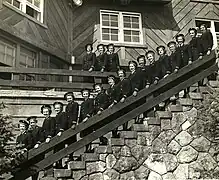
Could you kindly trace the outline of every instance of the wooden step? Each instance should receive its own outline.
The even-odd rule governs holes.
[[[171,112],[182,112],[183,110],[183,108],[181,104],[177,104],[175,105],[169,105],[169,107],[168,107]]]
[[[201,93],[189,92],[189,97],[194,100],[203,100],[203,95]]]
[[[73,153],[73,157],[79,157],[83,154],[84,154],[86,148],[84,147],[81,148]]]
[[[149,131],[148,126],[149,125],[141,124],[133,124],[131,129],[133,130],[131,131],[142,132],[148,132]]]
[[[137,139],[137,132],[135,131],[120,131],[120,137],[126,139]]]
[[[219,81],[209,81],[209,85],[214,88],[215,88],[219,87]]]
[[[156,114],[158,118],[163,119],[171,119],[172,117],[172,113],[169,111],[157,111]]]
[[[84,161],[87,162],[92,162],[100,160],[99,159],[99,154],[95,153],[84,153]]]
[[[177,101],[183,106],[192,106],[193,104],[193,103],[192,99],[188,98],[181,98]]]
[[[54,169],[54,177],[57,178],[70,178],[72,176],[72,172],[71,169]]]
[[[68,164],[68,168],[72,170],[83,170],[87,167],[85,167],[85,162],[83,161],[70,161]]]
[[[148,125],[160,125],[161,123],[161,122],[160,118],[154,117],[147,117],[146,120]]]
[[[111,145],[114,146],[121,146],[125,145],[125,143],[124,138],[111,138]]]
[[[108,146],[101,145],[99,146],[95,149],[95,153],[96,152],[99,154],[112,153],[112,148],[109,144]]]

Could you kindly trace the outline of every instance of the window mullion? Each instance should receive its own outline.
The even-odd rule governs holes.
[[[124,40],[124,31],[123,30],[124,26],[123,15],[121,11],[119,14],[119,42],[122,42],[123,44]]]

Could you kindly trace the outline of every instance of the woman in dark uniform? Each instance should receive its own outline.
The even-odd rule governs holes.
[[[115,49],[113,44],[108,44],[107,47],[106,57],[107,71],[110,72],[116,72],[120,69],[119,58],[118,54],[116,52],[115,54]]]
[[[98,53],[99,53],[97,57],[96,58],[95,70],[98,71],[104,72],[106,69],[107,64],[106,63],[107,59],[106,58],[106,54],[104,49],[104,45],[103,44],[99,44],[97,47]]]

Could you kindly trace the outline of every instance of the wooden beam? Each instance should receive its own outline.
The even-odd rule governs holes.
[[[28,152],[28,160],[35,158],[38,155],[44,152],[52,149],[53,147],[66,140],[78,133],[84,130],[93,125],[113,116],[113,117],[117,117],[119,116],[121,111],[125,108],[134,104],[147,96],[149,96],[161,89],[165,87],[168,87],[168,85],[173,85],[173,82],[178,83],[183,80],[179,78],[182,77],[186,77],[187,79],[186,75],[189,77],[194,75],[196,73],[193,70],[204,66],[206,68],[210,66],[205,63],[215,63],[215,54],[213,53],[209,56],[205,57],[201,60],[200,61],[196,61],[192,64],[181,69],[176,73],[171,74],[171,75],[166,78],[161,80],[157,85],[153,85],[148,89],[144,89],[140,91],[137,97],[130,96],[127,99],[124,103],[119,103],[112,108],[110,109],[106,109],[101,115],[97,115],[92,117],[87,121],[84,123],[78,125],[75,129],[75,130],[70,129],[64,132],[62,136],[60,137],[57,136],[53,138],[50,142],[51,143],[44,143],[40,145],[38,149],[33,149]],[[117,112],[116,116],[115,115]]]
[[[192,2],[205,3],[219,4],[219,2],[215,0],[189,0]]]
[[[34,68],[27,68],[9,67],[1,67],[0,65],[0,72],[10,73],[21,74],[29,74],[46,75],[53,75],[70,76],[81,76],[98,77],[106,77],[109,75],[115,75],[116,77],[116,73],[114,72],[106,72],[102,73],[99,71],[88,72],[88,71],[73,70],[61,69],[52,69]]]
[[[3,0],[0,0],[0,9],[2,9],[3,5]]]
[[[16,174],[14,179],[19,179],[15,177],[18,177],[24,179],[45,168],[51,165],[67,155],[70,154],[83,147],[87,144],[100,137],[108,132],[109,132],[123,124],[127,122],[138,114],[142,113],[150,109],[155,106],[161,102],[166,100],[171,96],[184,89],[201,80],[211,74],[218,69],[217,65],[215,64],[210,67],[196,75],[183,82],[179,83],[177,86],[173,87],[167,91],[154,98],[143,104],[139,107],[134,109],[126,114],[122,116],[117,119],[113,120],[108,124],[104,126],[80,140],[61,150],[56,153],[51,155],[39,162],[35,164],[29,169],[25,169],[17,174]]]

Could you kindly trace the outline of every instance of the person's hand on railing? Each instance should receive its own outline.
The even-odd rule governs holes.
[[[61,130],[57,135],[57,136],[61,136],[62,134]]]
[[[90,118],[87,117],[83,119],[83,122],[85,122]]]
[[[149,88],[150,86],[148,83],[145,87],[145,88]]]
[[[114,105],[114,103],[111,104],[111,106],[110,104],[108,108],[112,108]]]
[[[138,92],[136,91],[134,91],[133,94],[134,97],[137,96]]]
[[[21,153],[23,154],[28,151],[27,148],[24,148]]]
[[[165,76],[164,74],[164,78],[165,78],[170,74],[166,74]]]
[[[204,58],[203,57],[201,54],[198,59],[200,60]]]
[[[177,71],[178,73],[178,69],[174,69],[175,74]]]
[[[158,80],[156,79],[154,82],[155,85],[158,84]]]
[[[210,55],[211,51],[212,50],[208,50],[207,53],[207,55]]]
[[[126,102],[125,101],[125,98],[124,97],[119,101],[122,103]]]
[[[50,142],[51,138],[47,137],[49,138],[46,138],[45,142],[48,143]]]
[[[191,59],[189,62],[188,60],[188,65],[192,64],[192,63]]]
[[[38,148],[39,146],[38,142],[34,147],[34,148]]]
[[[76,125],[77,124],[74,124],[70,127],[73,129],[75,129]]]
[[[103,112],[100,110],[96,113],[99,115]]]
[[[92,72],[93,70],[93,68],[92,67],[87,71]]]

